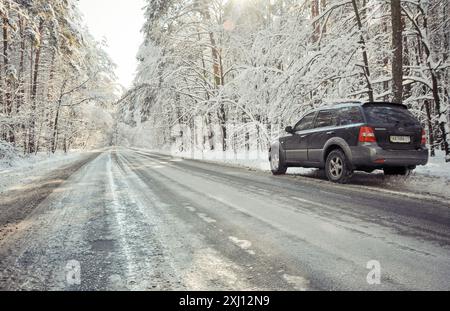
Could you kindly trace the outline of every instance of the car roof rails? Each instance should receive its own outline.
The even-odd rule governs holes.
[[[365,105],[375,105],[373,106],[380,105],[388,105],[397,106],[407,109],[409,108],[404,104],[397,103],[393,102],[366,102],[362,104]]]
[[[349,100],[345,100],[341,101],[337,101],[330,103],[328,103],[322,106],[318,107],[319,111],[321,109],[332,108],[336,108],[348,106],[360,106],[364,104],[365,103],[361,101]]]

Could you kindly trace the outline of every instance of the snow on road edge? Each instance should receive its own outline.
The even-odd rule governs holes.
[[[54,170],[75,162],[81,159],[89,153],[85,151],[74,151],[66,154],[61,152],[53,155],[49,155],[46,153],[39,153],[38,155],[17,161],[13,167],[0,167],[0,193],[7,191],[10,188],[14,186],[18,186],[30,183]]]

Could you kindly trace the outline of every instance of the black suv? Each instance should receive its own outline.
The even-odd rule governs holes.
[[[428,161],[428,150],[426,146],[426,134],[420,123],[408,110],[404,105],[389,103],[358,103],[339,104],[323,107],[308,113],[293,127],[287,127],[286,131],[291,135],[277,139],[272,143],[269,153],[269,158],[273,175],[285,174],[288,167],[324,168],[329,181],[345,183],[355,170],[371,172],[377,169],[383,169],[386,175],[406,175],[418,165],[426,165]]]

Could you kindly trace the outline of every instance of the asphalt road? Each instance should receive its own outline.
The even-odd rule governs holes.
[[[275,177],[267,173],[176,158],[129,149],[113,149],[86,158],[84,163],[74,163],[69,177],[56,173],[30,187],[35,190],[33,198],[25,201],[26,188],[0,194],[0,214],[13,220],[0,222],[0,230],[7,232],[0,236],[0,289],[15,290],[423,290],[450,290],[450,206],[448,201],[375,187],[356,185],[335,185],[319,178]],[[367,278],[371,269],[367,266],[373,260],[380,264],[380,284],[369,284]]]

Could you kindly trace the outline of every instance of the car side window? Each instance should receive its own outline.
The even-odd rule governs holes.
[[[314,120],[316,113],[314,112],[305,116],[302,120],[298,122],[294,129],[295,132],[303,131],[306,130],[311,129],[313,128]]]
[[[341,108],[339,112],[340,126],[350,125],[355,124],[364,123],[364,119],[361,111],[359,107],[348,107],[344,108]]]
[[[315,128],[332,127],[337,126],[338,124],[338,115],[336,110],[323,110],[325,111],[320,111],[316,120],[315,124]]]

